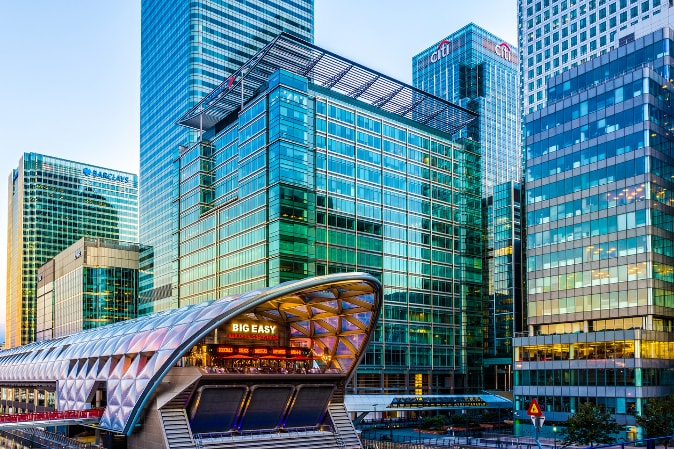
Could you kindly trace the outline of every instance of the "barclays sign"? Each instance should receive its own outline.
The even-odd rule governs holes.
[[[102,178],[111,181],[115,181],[127,183],[131,180],[129,176],[120,175],[112,173],[95,170],[85,167],[82,171],[85,176],[89,177],[93,177]]]

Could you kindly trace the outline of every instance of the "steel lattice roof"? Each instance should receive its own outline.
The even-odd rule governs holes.
[[[308,78],[311,83],[365,103],[387,112],[406,118],[449,134],[455,133],[477,117],[475,113],[349,60],[288,34],[281,33],[177,122],[182,125],[196,129],[209,129],[254,97],[275,71],[282,69]]]

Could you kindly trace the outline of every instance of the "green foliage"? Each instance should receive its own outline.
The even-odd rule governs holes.
[[[471,427],[474,423],[474,421],[469,414],[456,413],[451,415],[450,415],[449,419],[452,426],[457,427]]]
[[[653,438],[674,435],[674,395],[670,396],[653,398],[649,398],[641,416],[636,416],[636,423],[643,428],[646,438]],[[668,444],[668,440],[663,439],[666,448]]]
[[[444,416],[440,415],[435,415],[437,416],[427,417],[423,418],[420,424],[420,429],[437,430],[442,430],[446,423]]]
[[[616,442],[616,434],[624,430],[624,426],[618,424],[611,414],[603,408],[589,402],[585,402],[580,404],[576,412],[567,419],[562,425],[564,427],[561,432],[564,437],[562,444],[566,447],[571,445],[592,446],[596,444],[611,444]]]

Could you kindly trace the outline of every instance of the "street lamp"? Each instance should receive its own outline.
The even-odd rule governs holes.
[[[557,427],[556,425],[551,429],[553,430],[554,440],[554,449],[557,449],[557,439],[556,435],[557,431]]]

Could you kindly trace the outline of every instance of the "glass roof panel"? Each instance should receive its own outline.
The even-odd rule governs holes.
[[[344,332],[352,331],[361,330],[361,328],[349,321],[348,317],[344,317],[341,321],[341,331]]]
[[[348,340],[358,352],[362,352],[366,336],[364,333],[359,333],[357,334],[352,334],[345,336],[341,337]]]
[[[321,323],[317,321],[313,321],[313,332],[315,335],[330,334],[334,334],[334,331],[328,329],[322,325],[321,324]]]
[[[351,319],[356,319],[362,323],[364,327],[369,327],[373,316],[374,315],[370,312],[361,312],[363,313],[352,314],[354,315],[349,315]]]
[[[320,320],[325,327],[327,328],[331,328],[338,332],[339,328],[339,324],[340,318],[339,316],[328,316],[330,317],[321,318]]]
[[[354,351],[348,346],[344,343],[344,341],[340,338],[336,349],[335,354],[340,355],[353,355]]]

